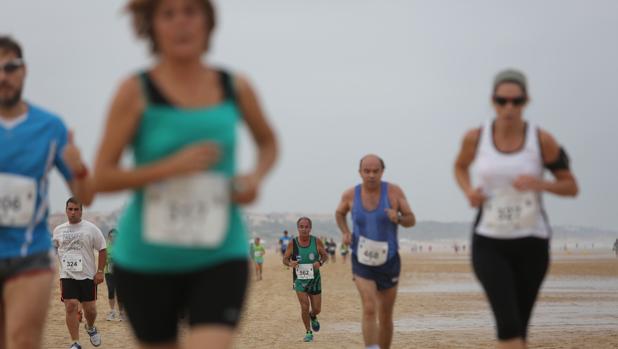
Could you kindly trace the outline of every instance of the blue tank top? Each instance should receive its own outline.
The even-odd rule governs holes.
[[[391,221],[384,210],[391,207],[388,198],[388,182],[381,182],[380,198],[378,206],[376,209],[369,211],[363,207],[361,196],[361,186],[360,184],[355,187],[355,192],[352,210],[353,233],[352,234],[352,253],[356,256],[358,240],[360,236],[376,241],[388,241],[388,258],[389,260],[398,253],[398,248],[397,225]]]

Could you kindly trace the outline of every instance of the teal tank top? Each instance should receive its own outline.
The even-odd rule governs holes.
[[[202,108],[182,108],[176,107],[167,101],[146,72],[139,75],[147,103],[132,143],[132,149],[136,167],[159,161],[179,151],[189,145],[205,141],[211,141],[220,144],[221,157],[218,163],[207,171],[215,171],[230,179],[236,175],[235,163],[236,159],[237,129],[241,116],[235,97],[231,76],[222,70],[219,74],[225,97],[223,101],[213,106]],[[118,224],[118,234],[115,242],[113,259],[116,265],[126,269],[142,272],[178,272],[189,271],[212,266],[228,261],[248,258],[248,238],[239,207],[230,202],[228,230],[222,244],[215,248],[175,246],[152,244],[144,240],[143,232],[144,188],[135,191]]]

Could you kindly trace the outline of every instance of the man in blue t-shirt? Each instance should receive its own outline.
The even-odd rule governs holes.
[[[284,255],[285,253],[290,240],[291,240],[291,237],[289,237],[288,232],[287,230],[284,230],[283,234],[284,234],[279,240],[279,245],[281,254]]]
[[[0,268],[1,322],[4,329],[0,333],[0,341],[10,348],[40,348],[42,331],[48,308],[54,271],[51,256],[51,235],[47,227],[49,174],[53,167],[57,168],[74,194],[88,204],[93,198],[87,182],[87,172],[83,166],[83,171],[73,174],[63,159],[62,153],[68,143],[68,131],[60,118],[23,100],[21,96],[26,75],[26,66],[20,45],[9,37],[0,37]],[[77,148],[71,144],[71,152],[79,154]]]

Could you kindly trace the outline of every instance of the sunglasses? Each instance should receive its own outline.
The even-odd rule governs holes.
[[[493,96],[493,101],[500,106],[505,106],[509,103],[510,103],[514,106],[520,106],[524,105],[527,101],[527,97],[523,96],[512,98],[503,97],[497,96]]]
[[[0,71],[4,71],[6,74],[10,74],[16,71],[25,65],[25,62],[21,59],[17,58],[10,61],[2,65],[0,65]]]

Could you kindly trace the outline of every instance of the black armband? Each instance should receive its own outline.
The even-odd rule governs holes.
[[[568,156],[565,150],[561,146],[558,158],[554,162],[549,164],[545,164],[545,168],[553,172],[555,171],[562,170],[569,170],[570,166],[570,161]]]

